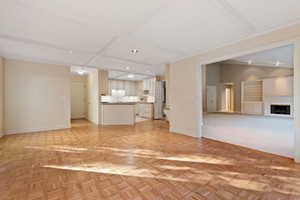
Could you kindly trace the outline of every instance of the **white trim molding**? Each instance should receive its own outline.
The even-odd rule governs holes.
[[[17,134],[22,134],[31,133],[47,131],[51,131],[67,129],[71,128],[71,125],[66,126],[64,125],[56,125],[58,126],[48,127],[32,128],[15,129],[7,130],[5,132],[6,135]]]

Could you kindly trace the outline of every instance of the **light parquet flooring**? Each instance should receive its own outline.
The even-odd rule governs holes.
[[[236,146],[205,139],[197,139],[168,132],[161,121],[150,121],[139,123],[135,126],[98,127],[85,121],[73,121],[71,129],[28,134],[10,135],[0,138],[0,200],[139,200],[256,200],[285,200],[300,199],[300,166],[289,159]]]

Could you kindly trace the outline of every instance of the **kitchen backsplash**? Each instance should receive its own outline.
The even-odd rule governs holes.
[[[151,96],[145,96],[141,98],[142,97],[136,96],[101,96],[101,99],[100,97],[101,102],[138,102],[142,101],[147,102],[153,102],[155,101],[155,97]]]
[[[101,102],[136,102],[140,101],[140,98],[137,96],[121,96],[123,97],[117,96],[101,96]]]

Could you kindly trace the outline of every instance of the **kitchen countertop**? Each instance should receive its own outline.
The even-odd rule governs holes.
[[[100,104],[107,105],[135,105],[138,103],[134,102],[103,102]]]
[[[211,115],[218,116],[225,116],[223,115],[232,116],[248,117],[259,118],[276,118],[289,119],[293,119],[293,116],[287,116],[277,115],[279,116],[274,115],[270,115],[256,114],[250,114],[235,112],[231,113],[225,112],[208,112],[210,113],[204,112],[206,113],[202,113],[207,116],[213,116]]]
[[[101,104],[106,105],[128,105],[143,104],[153,104],[153,102],[101,102]]]

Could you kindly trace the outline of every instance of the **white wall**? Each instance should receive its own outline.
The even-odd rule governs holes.
[[[70,128],[70,72],[69,68],[63,66],[37,63],[14,60],[9,59],[5,59],[5,129],[6,133],[21,133],[59,129]]]
[[[4,59],[0,57],[0,136],[1,138],[4,134]]]
[[[294,78],[293,76],[289,76],[287,77],[281,77],[264,79],[263,82],[263,95],[266,97],[283,97],[281,96],[291,97],[293,96],[294,84]]]
[[[294,116],[295,134],[295,161],[299,163],[300,163],[300,39],[299,39],[295,42],[294,53]]]
[[[202,76],[201,71],[202,69],[198,63],[198,60],[193,59],[189,60],[185,60],[171,65],[170,70],[170,109],[171,107],[169,120],[170,122],[170,131],[180,133],[195,137],[201,137],[201,124],[198,123],[202,121]]]
[[[89,71],[88,79],[87,90],[88,96],[87,94],[88,102],[88,120],[93,123],[95,124],[99,124],[99,100],[100,102],[99,95],[99,86],[98,75],[99,75],[97,70],[92,71],[92,69],[90,73]]]
[[[221,65],[217,63],[212,64],[206,65],[206,73],[204,74],[205,76],[205,87],[208,85],[217,87],[217,111],[220,111],[222,108],[222,104],[221,85]],[[207,111],[207,99],[206,92],[205,90],[205,94],[204,99],[205,97],[204,106],[204,111]],[[205,89],[206,91],[206,88]]]
[[[210,114],[204,115],[204,124],[203,135],[204,137],[233,144],[260,150],[262,151],[280,155],[290,157],[294,157],[294,124],[293,119],[289,118],[273,117],[242,115]]]

